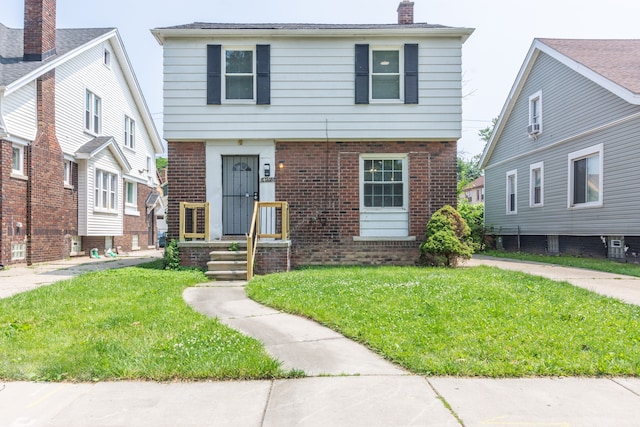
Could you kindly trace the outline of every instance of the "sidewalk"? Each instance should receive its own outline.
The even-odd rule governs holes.
[[[507,379],[424,377],[412,375],[382,359],[364,347],[311,321],[282,313],[248,300],[241,283],[211,282],[185,291],[183,298],[196,309],[264,342],[267,351],[282,360],[285,367],[303,369],[311,377],[287,380],[179,383],[109,382],[92,384],[0,382],[0,427],[17,426],[51,427],[58,426],[409,426],[556,426],[638,426],[640,418],[640,378],[541,378]],[[576,272],[528,263],[508,263],[511,268],[534,268],[534,275],[547,270],[567,277],[579,277]],[[625,277],[598,281],[610,292]],[[587,278],[600,280],[598,273],[581,271]],[[488,259],[473,262],[490,264],[499,261]],[[24,281],[39,275],[23,275]]]

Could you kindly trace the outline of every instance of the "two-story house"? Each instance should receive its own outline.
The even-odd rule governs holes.
[[[640,192],[632,178],[640,156],[640,40],[535,39],[521,68],[481,160],[486,180],[485,224],[497,235],[504,249],[554,253],[565,253],[635,259],[640,255],[640,219],[637,202]]]
[[[0,264],[31,263],[62,259],[96,249],[102,254],[105,249],[119,248],[129,251],[155,244],[155,219],[147,211],[146,200],[155,187],[155,155],[162,152],[163,148],[117,30],[111,28],[89,29],[56,29],[56,0],[25,0],[24,30],[0,27]]]
[[[168,204],[169,236],[178,237],[179,202],[211,202],[210,240],[247,234],[255,201],[287,201],[290,207],[291,265],[379,263],[413,264],[419,256],[419,246],[431,214],[444,205],[456,203],[456,144],[461,135],[461,46],[474,30],[414,22],[413,2],[403,1],[398,8],[398,24],[344,25],[320,24],[239,24],[195,23],[151,30],[164,50],[164,138],[168,141],[170,194]]]

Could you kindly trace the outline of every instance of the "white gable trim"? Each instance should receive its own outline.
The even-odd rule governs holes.
[[[86,160],[94,158],[95,156],[106,148],[109,148],[109,150],[117,162],[125,173],[128,174],[131,172],[131,166],[126,157],[115,140],[114,138],[109,138],[107,141],[89,153],[78,152],[74,153],[76,158]]]

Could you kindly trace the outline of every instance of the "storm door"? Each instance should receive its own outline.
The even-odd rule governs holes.
[[[250,224],[253,213],[253,207],[254,201],[259,200],[259,156],[223,156],[223,164],[222,168],[223,180],[223,198],[222,202],[223,216],[223,235],[243,235],[250,231]]]

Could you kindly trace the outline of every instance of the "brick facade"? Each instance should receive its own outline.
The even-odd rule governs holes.
[[[26,210],[27,188],[27,181],[22,179],[16,178],[11,176],[12,170],[12,143],[3,139],[0,143],[0,224],[1,228],[0,233],[0,264],[6,265],[12,263],[11,256],[12,244],[17,243],[26,244],[26,233],[27,215]],[[17,226],[22,224],[22,228]]]
[[[176,142],[168,141],[168,181],[170,186],[168,200],[167,218],[168,234],[167,241],[179,238],[179,202],[206,202],[206,161],[205,146],[203,142]]]
[[[147,249],[148,246],[155,245],[157,230],[153,227],[151,239],[150,238],[149,221],[150,217],[147,213],[146,202],[147,198],[153,189],[143,184],[137,183],[137,203],[139,216],[124,214],[124,236],[114,236],[114,246],[125,252],[141,249]],[[138,248],[134,248],[132,244],[134,235],[138,235]],[[123,180],[123,192],[125,188],[125,184]]]
[[[283,160],[285,167],[276,171],[276,199],[289,202],[290,208],[290,223],[292,246],[292,267],[316,264],[413,264],[419,257],[419,245],[423,239],[425,226],[433,212],[447,204],[456,205],[456,142],[393,142],[277,142],[276,147],[276,164]],[[362,153],[407,153],[409,169],[409,236],[415,236],[415,241],[357,241],[353,239],[360,234],[359,158]]]
[[[56,41],[56,0],[25,0],[25,14],[24,49],[24,59],[28,61],[40,61],[45,59],[55,53]]]

